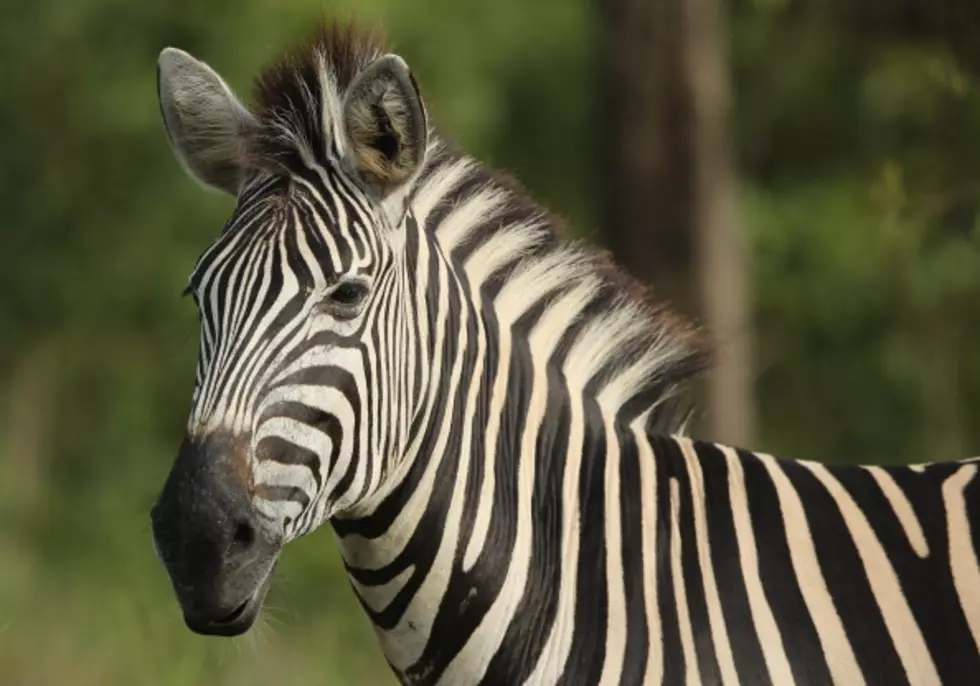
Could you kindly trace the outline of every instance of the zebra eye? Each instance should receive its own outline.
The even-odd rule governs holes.
[[[334,317],[340,319],[351,319],[357,315],[369,291],[369,287],[365,282],[358,280],[348,280],[340,283],[329,292],[322,304],[323,308]]]

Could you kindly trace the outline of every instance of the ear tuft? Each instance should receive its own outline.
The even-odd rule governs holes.
[[[386,55],[371,63],[353,82],[346,96],[344,110],[346,132],[350,150],[350,161],[366,184],[384,198],[409,179],[422,163],[426,146],[426,115],[417,86],[405,62],[397,55]]]

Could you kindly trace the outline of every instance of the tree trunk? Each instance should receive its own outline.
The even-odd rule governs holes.
[[[715,361],[704,390],[707,403],[707,433],[712,439],[743,445],[750,444],[755,423],[752,384],[753,340],[747,289],[747,253],[737,219],[734,178],[728,122],[730,102],[723,35],[723,15],[719,0],[601,0],[604,29],[606,113],[609,118],[607,153],[607,243],[619,261],[637,277],[651,284],[656,299],[668,301],[676,311],[703,322],[715,342]]]
[[[669,302],[675,310],[691,316],[698,311],[690,268],[693,262],[693,164],[695,159],[690,128],[692,100],[684,67],[683,36],[675,28],[681,24],[682,0],[600,0],[604,16],[605,89],[608,143],[604,146],[606,175],[606,205],[605,240],[619,262],[635,276],[651,285],[656,300]]]

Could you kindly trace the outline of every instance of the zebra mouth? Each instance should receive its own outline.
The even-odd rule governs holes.
[[[261,609],[271,581],[272,575],[271,570],[251,595],[229,612],[220,615],[216,617],[201,613],[184,613],[184,621],[190,630],[202,635],[233,637],[243,634],[251,628],[258,616]]]
[[[249,598],[230,613],[216,621],[217,624],[226,624],[233,623],[240,619],[245,614],[252,602],[252,598]]]
[[[201,635],[220,636],[235,636],[245,633],[252,625],[257,615],[257,604],[250,598],[230,612],[223,615],[216,619],[197,613],[184,613],[185,623],[190,630]]]
[[[251,628],[258,614],[258,610],[261,606],[261,597],[258,593],[246,600],[229,612],[217,618],[211,618],[204,615],[185,613],[184,617],[186,625],[194,632],[202,635],[221,636],[231,637],[243,634]]]

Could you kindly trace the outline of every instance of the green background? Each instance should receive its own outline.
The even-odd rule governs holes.
[[[348,585],[327,529],[290,546],[258,630],[234,641],[199,638],[185,629],[149,539],[147,512],[175,454],[189,404],[198,334],[193,304],[178,297],[194,261],[232,209],[230,199],[202,191],[184,176],[167,148],[157,109],[154,64],[160,48],[175,44],[210,62],[244,96],[258,66],[307,33],[319,18],[349,17],[380,23],[419,78],[436,124],[469,151],[514,174],[570,222],[578,234],[601,242],[601,110],[597,3],[583,0],[272,1],[11,0],[0,23],[0,628],[0,683],[5,685],[390,684],[387,667]],[[980,130],[980,11],[974,2],[744,0],[727,4],[741,220],[750,238],[758,360],[755,388],[761,426],[754,447],[790,456],[852,462],[941,460],[980,452],[980,353],[980,235],[978,194]]]

